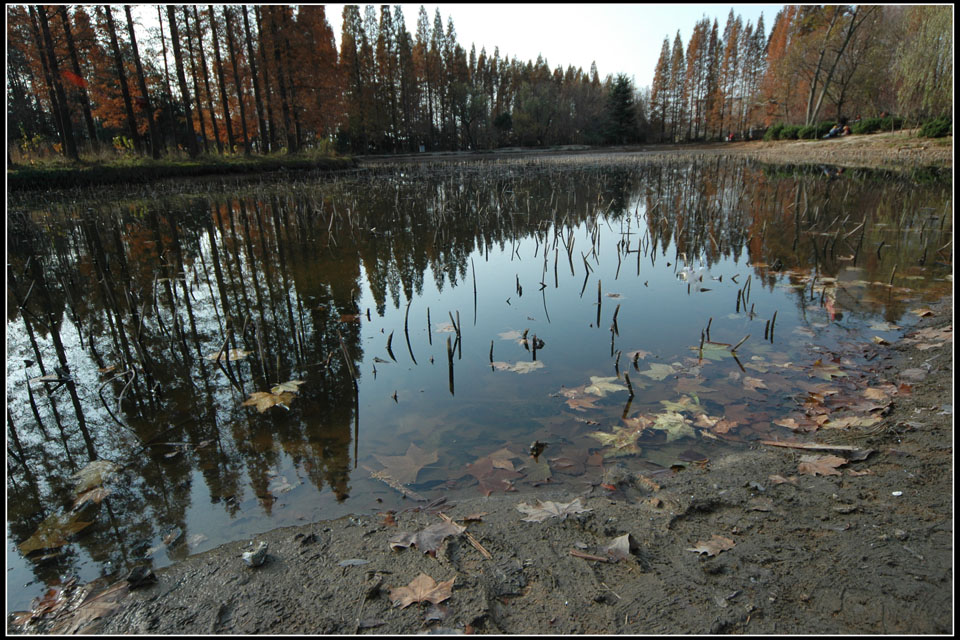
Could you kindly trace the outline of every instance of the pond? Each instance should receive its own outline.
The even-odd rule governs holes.
[[[952,189],[949,176],[915,180],[892,174],[817,167],[769,167],[738,160],[620,154],[417,165],[397,164],[331,177],[235,182],[183,182],[55,199],[43,195],[10,198],[8,220],[7,414],[8,426],[8,609],[24,609],[49,586],[71,577],[117,576],[140,564],[162,567],[197,552],[274,528],[359,513],[384,514],[438,499],[562,488],[577,493],[603,482],[603,473],[618,464],[649,476],[678,472],[759,440],[803,437],[808,432],[878,421],[877,405],[864,404],[859,370],[876,355],[875,342],[896,340],[917,318],[913,311],[952,289]]]

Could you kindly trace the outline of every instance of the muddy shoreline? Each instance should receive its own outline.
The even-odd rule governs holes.
[[[799,458],[812,452],[755,443],[745,451],[638,482],[631,478],[595,478],[578,492],[508,493],[395,514],[396,526],[372,514],[276,530],[197,555],[156,572],[157,582],[133,589],[127,581],[94,583],[77,589],[60,614],[18,629],[8,620],[8,631],[16,633],[224,634],[281,633],[553,633],[950,634],[953,630],[953,342],[921,350],[911,336],[924,329],[952,327],[953,299],[949,296],[930,308],[934,311],[893,346],[870,345],[877,355],[862,373],[866,385],[909,383],[910,393],[898,394],[883,422],[870,428],[814,433],[802,439],[855,448],[814,452],[847,456],[837,475],[798,474]],[[466,523],[467,531],[490,556],[488,560],[463,533],[446,538],[432,557],[415,548],[390,549],[389,539],[441,522],[440,511],[463,525],[465,515],[486,512],[479,520]],[[392,596],[423,572],[438,582],[454,579],[450,596],[437,605],[394,606]],[[524,522],[518,503],[552,500],[566,504],[578,498],[588,511],[538,522]],[[605,547],[627,533],[636,544],[627,558],[606,562]],[[240,555],[262,540],[269,544],[266,562],[255,569],[244,564]],[[715,535],[734,543],[729,549],[708,546]]]

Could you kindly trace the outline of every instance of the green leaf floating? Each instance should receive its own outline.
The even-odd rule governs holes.
[[[674,374],[676,369],[671,365],[656,363],[651,363],[650,369],[640,372],[641,374],[656,380],[662,380],[668,376]]]

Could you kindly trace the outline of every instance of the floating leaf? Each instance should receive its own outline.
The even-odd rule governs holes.
[[[767,389],[767,387],[761,379],[745,376],[743,380],[743,384],[748,390],[755,391],[759,389]]]
[[[685,437],[694,437],[696,434],[689,422],[682,414],[669,411],[656,416],[653,423],[650,428],[652,429],[665,431],[667,435],[667,443]]]
[[[649,369],[639,372],[642,374],[656,380],[662,380],[668,376],[675,373],[674,366],[660,363],[652,363]]]
[[[524,468],[526,480],[532,483],[544,482],[550,480],[552,476],[550,467],[546,459],[542,459],[537,462],[529,462]]]
[[[403,456],[383,456],[374,454],[375,458],[386,468],[386,473],[394,480],[402,484],[409,484],[415,482],[417,475],[421,468],[438,460],[438,454],[436,450],[428,452],[411,443]]]
[[[675,402],[667,400],[662,400],[659,402],[665,406],[663,407],[669,411],[680,413],[681,412],[686,411],[699,414],[705,413],[705,410],[701,406],[698,399],[692,398],[689,396],[682,396],[679,400]]]
[[[544,502],[539,500],[537,506],[532,506],[525,503],[518,504],[516,508],[528,516],[522,521],[533,522],[542,522],[547,519],[553,517],[559,517],[562,521],[569,515],[591,511],[583,506],[578,498],[568,503],[559,503],[551,501]]]
[[[617,382],[618,377],[604,377],[590,376],[591,384],[584,387],[584,392],[593,395],[601,397],[605,397],[607,393],[627,390],[626,386]]]
[[[611,457],[640,454],[643,450],[636,444],[642,429],[631,426],[617,426],[612,433],[598,431],[587,434],[589,436],[601,442],[604,446],[613,449],[604,453],[604,457]]]
[[[537,369],[545,367],[542,361],[522,361],[514,364],[503,362],[492,362],[493,366],[498,370],[512,371],[521,374],[525,374]]]
[[[295,399],[295,394],[291,392],[284,392],[280,394],[276,394],[271,392],[253,392],[247,400],[242,403],[243,406],[255,406],[260,413],[264,412],[275,405],[281,405],[285,408],[289,408],[287,405]]]
[[[253,352],[235,348],[233,348],[228,350],[215,352],[207,355],[206,358],[213,361],[234,361],[244,359]]]
[[[298,386],[305,383],[304,381],[296,380],[291,380],[275,386],[271,388],[271,393],[279,395],[285,392],[296,393],[298,392]]]
[[[112,490],[104,487],[95,487],[84,492],[77,496],[72,508],[75,510],[82,505],[87,502],[98,504],[106,497],[112,493]]]
[[[437,323],[435,330],[438,333],[456,333],[456,328],[452,323],[448,322],[444,322],[440,323]]]
[[[696,352],[701,353],[703,357],[712,360],[719,361],[728,358],[733,358],[733,353],[729,350],[730,345],[721,344],[708,342],[704,342],[702,349],[698,346],[691,346],[690,349]]]
[[[394,605],[404,608],[414,603],[429,602],[437,604],[450,598],[455,578],[438,583],[431,577],[426,574],[422,573],[407,585],[391,589],[390,598]]]
[[[495,490],[507,491],[512,489],[512,480],[523,476],[520,473],[512,469],[505,468],[506,465],[502,464],[503,459],[495,460],[491,454],[478,459],[464,468],[465,475],[470,475],[477,479],[480,489],[488,496]]]
[[[37,550],[57,548],[68,543],[68,538],[92,524],[92,522],[80,520],[81,512],[71,512],[64,514],[53,514],[45,519],[38,527],[35,533],[28,539],[19,545],[20,552],[25,555]]]
[[[709,556],[714,556],[722,552],[733,548],[735,545],[734,540],[714,534],[709,541],[698,541],[695,547],[686,549],[687,551],[691,551],[700,554],[706,554]]]
[[[91,462],[79,471],[73,474],[76,484],[75,490],[78,495],[82,494],[93,488],[102,486],[115,473],[118,468],[116,464],[108,460],[100,459]]]

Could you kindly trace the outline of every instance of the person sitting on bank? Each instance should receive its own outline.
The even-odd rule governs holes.
[[[840,135],[843,129],[839,123],[832,127],[828,133],[822,138],[825,139],[831,138]]]

